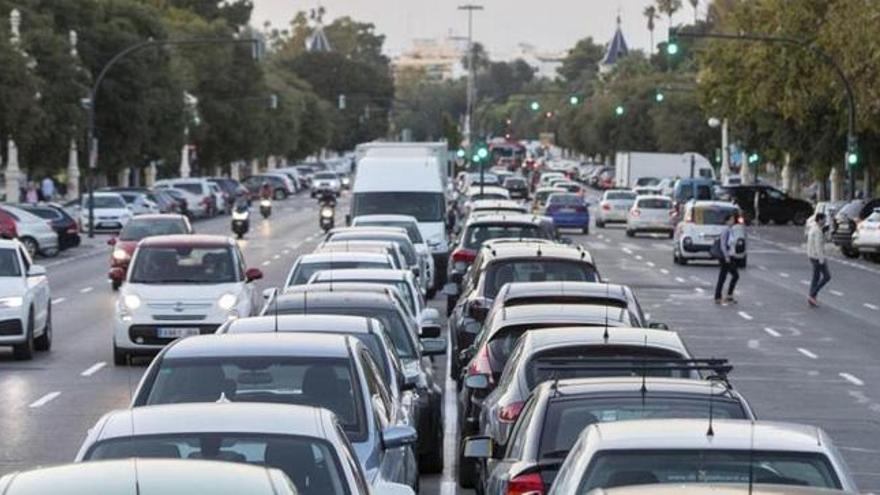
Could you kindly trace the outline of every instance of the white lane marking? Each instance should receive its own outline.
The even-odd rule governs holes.
[[[313,235],[307,237],[306,236],[305,241],[308,242],[313,240],[315,236]]]
[[[91,376],[101,369],[106,366],[106,362],[102,361],[96,363],[81,373],[81,376],[86,377]]]
[[[670,272],[666,269],[664,268],[659,271],[663,274],[666,275],[668,275]]]
[[[55,391],[48,393],[30,404],[28,407],[31,408],[39,408],[45,405],[59,396],[62,393],[59,391]]]
[[[644,258],[640,255],[636,255],[635,258],[635,259],[640,261]]]
[[[758,339],[750,339],[747,344],[750,349],[757,349],[760,347],[760,343]]]
[[[798,352],[799,352],[803,355],[811,359],[818,359],[818,356],[814,353],[804,348],[797,348]]]
[[[864,382],[860,379],[853,375],[849,373],[841,372],[839,376],[849,382],[857,386],[863,386]]]
[[[634,252],[630,249],[625,247],[621,250],[627,254],[632,255],[633,253]]]
[[[695,291],[702,294],[703,293],[705,292],[704,289],[703,289],[699,287],[695,287]]]
[[[844,293],[840,291],[834,290],[830,290],[830,293],[836,296],[840,297],[844,296]]]
[[[455,495],[457,488],[456,480],[458,445],[457,397],[456,393],[457,389],[456,383],[450,375],[452,357],[450,347],[447,351],[447,363],[444,396],[443,412],[444,432],[443,458],[444,464],[440,489],[440,495]]]
[[[650,267],[655,267],[655,263],[654,263],[650,261],[646,262],[646,265]]]
[[[67,298],[61,297],[52,300],[52,304],[55,305],[63,303],[66,299]]]
[[[780,277],[784,278],[788,278],[790,276],[789,274],[784,272],[781,272],[779,273]]]
[[[800,283],[803,285],[809,286],[811,284],[810,281],[801,279],[803,280],[800,280]]]
[[[89,286],[81,289],[79,292],[84,294],[87,293],[91,292],[93,289],[93,287]]]
[[[681,277],[675,277],[676,282],[680,283],[684,283],[687,281]]]
[[[749,321],[753,320],[753,317],[744,311],[740,311],[739,310],[738,315],[744,319]]]
[[[781,337],[781,334],[772,328],[768,327],[764,327],[764,331],[773,337],[777,338]]]
[[[271,262],[270,260],[265,260],[267,261],[262,262],[262,266],[267,266],[272,263]]]
[[[762,265],[758,265],[758,268],[763,271],[767,271],[769,269],[766,266]]]
[[[274,259],[276,260],[280,258],[280,255],[277,254],[273,256],[273,260]]]
[[[289,254],[289,249],[285,249],[281,252],[284,254]]]
[[[879,307],[876,305],[869,303],[863,303],[863,306],[872,310],[876,311],[880,310],[880,307]]]

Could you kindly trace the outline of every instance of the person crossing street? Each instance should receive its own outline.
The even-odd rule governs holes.
[[[813,222],[808,231],[806,250],[813,269],[812,277],[808,299],[808,304],[813,307],[817,307],[818,303],[817,298],[820,291],[831,279],[831,277],[825,253],[825,236],[824,232],[825,222],[825,214],[820,212],[816,214]]]
[[[719,259],[720,269],[715,291],[715,303],[720,304],[723,302],[736,305],[737,301],[733,296],[739,277],[737,262],[733,257],[733,250],[731,244],[733,238],[732,233],[732,227],[736,220],[735,214],[728,214],[724,221],[724,228],[713,248],[713,256]],[[726,298],[722,299],[723,288],[728,275],[731,275]]]

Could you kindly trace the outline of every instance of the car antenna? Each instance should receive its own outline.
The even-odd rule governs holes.
[[[273,299],[274,313],[274,332],[278,334],[278,311],[279,311],[278,307],[277,292]]]
[[[713,425],[714,417],[714,382],[709,382],[710,386],[709,409],[709,418],[708,429],[706,435],[710,437],[714,437],[714,429]]]
[[[606,303],[604,307],[604,330],[603,337],[604,343],[608,343],[609,338],[608,319],[608,309],[607,300],[609,296],[608,293],[608,286],[606,283],[605,287],[606,293]]]

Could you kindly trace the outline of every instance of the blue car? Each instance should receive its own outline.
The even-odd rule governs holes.
[[[581,196],[571,193],[555,193],[550,195],[546,204],[544,215],[552,218],[557,228],[570,228],[581,229],[585,235],[589,233],[590,216],[587,202]]]

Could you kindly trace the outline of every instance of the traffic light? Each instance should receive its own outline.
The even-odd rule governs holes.
[[[665,96],[663,92],[661,90],[657,90],[655,94],[655,100],[657,103],[661,103],[665,100]]]
[[[465,150],[461,149],[459,149],[456,154],[458,158],[464,158],[466,154]]]
[[[569,97],[569,101],[570,105],[575,106],[579,104],[580,100],[580,99],[577,95],[573,95]]]
[[[853,136],[849,136],[847,142],[847,151],[846,160],[848,168],[852,170],[858,167],[860,159],[858,149],[857,137]]]
[[[618,105],[615,109],[615,113],[617,116],[621,116],[625,113],[625,109],[622,105]]]
[[[677,34],[674,28],[669,28],[668,40],[666,47],[667,54],[670,56],[676,56],[679,52],[679,46],[678,41]]]
[[[756,165],[760,162],[760,157],[758,153],[754,152],[750,154],[749,154],[747,159],[749,164],[752,165]]]
[[[477,156],[481,159],[483,159],[487,157],[489,153],[488,154],[488,149],[484,147],[480,147],[477,152]]]
[[[479,163],[481,159],[479,155],[480,154],[474,154],[472,157],[472,162],[475,163]]]
[[[540,103],[537,101],[532,101],[530,105],[530,108],[534,111],[538,111],[540,108]]]

